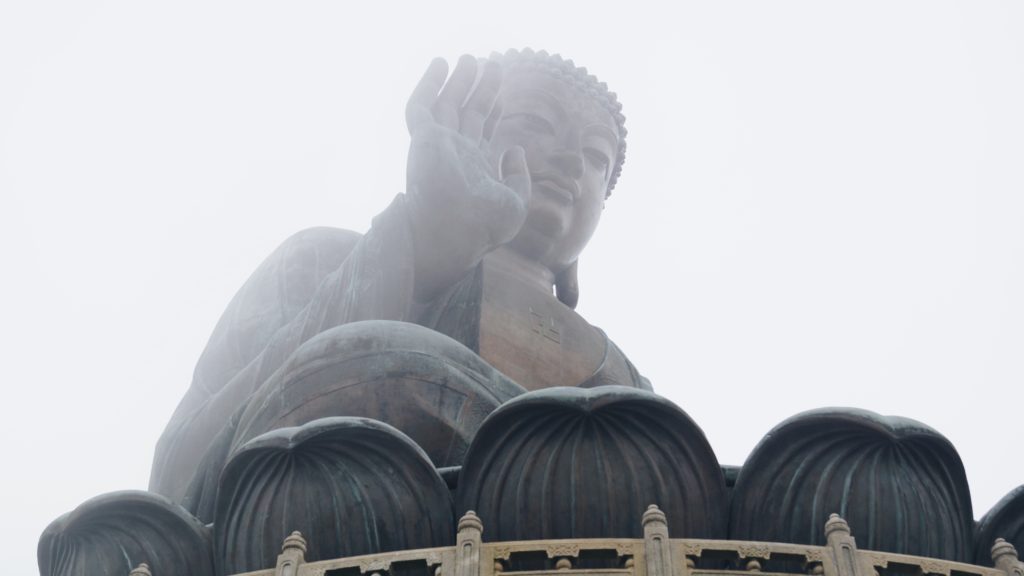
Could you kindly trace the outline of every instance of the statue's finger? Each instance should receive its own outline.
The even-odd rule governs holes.
[[[470,119],[469,124],[460,126],[460,133],[477,142],[483,135],[485,122],[494,107],[501,85],[502,72],[499,64],[489,60],[485,65],[475,88],[466,101],[462,111],[462,120]]]
[[[461,133],[473,142],[479,142],[484,131],[485,122],[486,118],[474,110],[465,110],[462,114],[459,127]]]
[[[442,125],[455,130],[459,130],[460,111],[475,80],[477,67],[476,59],[468,55],[463,55],[459,60],[450,77],[438,96],[431,109],[436,120]]]
[[[499,161],[499,178],[503,184],[510,188],[528,205],[531,193],[531,183],[529,171],[526,159],[525,150],[519,146],[513,146],[503,153]]]
[[[448,66],[446,61],[442,58],[435,58],[430,64],[423,76],[415,87],[406,107],[406,115],[407,127],[411,135],[425,122],[430,122],[434,120],[431,112],[431,108],[447,76]]]
[[[490,140],[501,117],[502,111],[501,99],[497,99],[488,117],[484,123],[483,130],[483,139]]]

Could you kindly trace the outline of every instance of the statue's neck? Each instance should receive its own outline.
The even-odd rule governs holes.
[[[554,284],[554,275],[549,268],[527,258],[503,245],[487,255],[484,259],[484,263],[487,269],[521,285],[531,290],[535,290],[553,296]]]

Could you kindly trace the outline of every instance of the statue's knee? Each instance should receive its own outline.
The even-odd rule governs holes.
[[[408,435],[425,450],[437,466],[456,465],[484,417],[502,403],[525,391],[463,345],[437,332],[415,324],[387,321],[368,321],[345,325],[323,332],[300,347],[273,377],[256,392],[242,418],[234,445],[273,429],[298,425],[328,416],[354,416],[372,418],[390,424]]]
[[[391,371],[406,368],[414,372],[420,372],[443,365],[472,371],[484,376],[490,376],[494,369],[475,353],[459,342],[441,333],[413,323],[381,320],[372,320],[341,325],[322,332],[302,345],[285,364],[284,371],[302,372],[312,364],[320,369],[325,365],[352,364],[367,358],[375,359],[369,368],[379,368]]]

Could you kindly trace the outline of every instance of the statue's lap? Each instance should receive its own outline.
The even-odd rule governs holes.
[[[524,392],[523,388],[500,373],[467,347],[436,331],[411,323],[375,320],[342,325],[323,332],[301,346],[277,372],[253,394],[238,423],[232,444],[236,448],[258,435],[279,428],[301,425],[319,418],[334,416],[355,416],[372,418],[397,428],[421,446],[437,467],[458,465],[473,436],[486,416],[505,401]]]

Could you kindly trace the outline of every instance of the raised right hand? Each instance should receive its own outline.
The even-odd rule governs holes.
[[[412,138],[407,165],[407,193],[412,203],[418,239],[439,244],[434,248],[445,251],[449,242],[476,244],[472,252],[479,252],[477,258],[512,239],[519,231],[526,218],[530,192],[530,180],[523,150],[519,147],[496,151],[487,150],[487,141],[500,115],[500,107],[495,105],[501,84],[501,68],[496,62],[486,62],[475,85],[478,65],[476,58],[462,56],[449,79],[447,62],[439,58],[432,62],[411,96],[406,109],[407,124]],[[469,246],[456,246],[457,252],[464,252]]]

